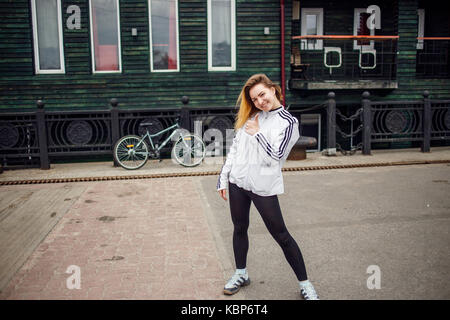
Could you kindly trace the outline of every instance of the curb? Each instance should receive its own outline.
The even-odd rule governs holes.
[[[145,179],[171,178],[178,177],[208,176],[219,175],[221,171],[207,171],[203,172],[168,173],[143,175],[108,176],[98,177],[55,178],[51,179],[18,180],[0,181],[0,186],[11,185],[40,184],[66,183],[79,182],[87,182],[110,181],[122,180]],[[450,160],[415,160],[411,161],[404,161],[390,162],[372,163],[352,164],[332,165],[310,166],[283,168],[282,172],[303,171],[327,170],[336,169],[345,169],[354,168],[375,167],[398,166],[414,165],[437,164],[441,164],[450,163]]]

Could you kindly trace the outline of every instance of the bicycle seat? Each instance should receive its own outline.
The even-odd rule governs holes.
[[[151,122],[147,122],[143,123],[141,123],[139,124],[140,128],[142,126],[150,126],[155,125]]]

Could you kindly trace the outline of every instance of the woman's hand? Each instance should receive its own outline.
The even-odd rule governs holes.
[[[249,119],[246,124],[245,127],[245,132],[252,136],[258,132],[259,130],[259,120],[258,122],[259,113],[255,116],[254,120]]]
[[[218,191],[220,196],[226,201],[227,201],[226,194],[226,189],[222,189]]]

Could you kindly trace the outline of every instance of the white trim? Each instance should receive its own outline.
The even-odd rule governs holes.
[[[211,0],[207,0],[207,18],[208,40],[208,71],[236,71],[236,9],[235,0],[230,0],[231,4],[231,67],[212,67],[212,36],[211,13]]]
[[[301,8],[301,35],[306,36],[307,27],[306,22],[307,24],[307,18],[306,20],[307,15],[316,15],[317,17],[316,23],[317,33],[316,35],[323,35],[323,28],[324,12],[323,8]],[[323,50],[323,40],[316,40],[315,42],[309,41],[302,39],[301,44],[301,50]]]
[[[153,67],[153,44],[152,37],[151,8],[151,1],[153,0],[148,0],[149,16],[149,31],[150,59],[150,66],[151,72],[179,72],[180,70],[180,64],[179,43],[179,23],[178,4],[178,0],[175,0],[176,8],[175,7],[176,15],[176,34],[177,56],[177,68],[175,69],[166,69],[160,70],[162,69],[154,70]]]
[[[417,9],[418,19],[418,37],[424,37],[425,21],[425,9]],[[424,40],[422,39],[418,39],[417,44],[417,46],[416,46],[418,50],[422,50],[424,46]]]
[[[60,69],[45,69],[41,70],[40,68],[39,49],[39,45],[37,25],[36,4],[36,0],[31,0],[32,12],[32,18],[33,38],[34,48],[35,66],[35,70],[36,74],[64,74],[65,72],[64,52],[63,41],[62,19],[61,6],[61,0],[55,0],[57,4],[57,15],[58,23],[57,21],[58,29],[59,43]]]
[[[299,20],[300,18],[300,1],[296,0],[294,0],[292,6],[292,20]]]
[[[95,68],[95,49],[93,33],[92,9],[92,8],[92,0],[89,0],[89,9],[90,27],[91,49],[92,55],[91,53],[92,69],[93,74],[117,73],[122,73],[122,68],[121,45],[121,38],[120,17],[120,13],[119,0],[114,0],[116,1],[117,13],[117,24],[118,50],[119,70],[103,71],[96,71]]]
[[[357,33],[359,25],[360,14],[363,13],[367,13],[367,9],[365,8],[354,8],[354,18],[353,31],[353,35],[357,36]],[[354,40],[353,43],[353,49],[356,50],[365,50],[374,49],[374,41],[370,39],[370,45],[358,45],[357,42],[359,40]],[[369,29],[370,31],[370,35],[373,36],[375,35],[375,28]]]

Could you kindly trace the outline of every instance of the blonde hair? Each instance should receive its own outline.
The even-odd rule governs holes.
[[[236,103],[236,106],[239,106],[239,110],[237,114],[234,126],[235,130],[241,128],[249,118],[259,111],[255,106],[250,97],[249,90],[256,85],[261,83],[268,88],[275,88],[275,95],[280,102],[282,99],[281,87],[274,83],[264,74],[255,74],[250,77],[246,82],[241,91]]]

